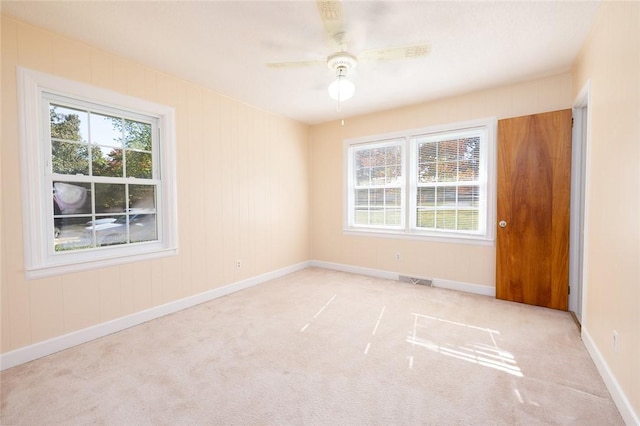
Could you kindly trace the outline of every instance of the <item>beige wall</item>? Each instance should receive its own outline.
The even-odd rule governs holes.
[[[2,236],[1,299],[1,349],[2,353],[247,278],[309,260],[308,213],[308,126],[253,108],[192,84],[80,43],[3,16],[2,21],[2,88],[1,203],[3,209],[0,232]],[[36,280],[24,280],[16,81],[16,69],[18,65],[172,106],[176,108],[179,239],[179,256]],[[242,259],[242,269],[236,270],[235,259]]]
[[[575,64],[574,95],[590,80],[591,95],[589,106],[591,117],[590,161],[588,167],[586,242],[586,263],[585,280],[587,288],[583,319],[584,327],[594,341],[636,412],[640,415],[640,2],[618,2],[604,4]],[[619,333],[620,347],[618,354],[613,349],[613,329]]]
[[[398,239],[345,236],[342,232],[342,140],[349,138],[492,116],[504,118],[572,107],[574,98],[588,79],[591,83],[591,160],[589,166],[586,285],[584,324],[636,412],[640,412],[640,220],[640,46],[640,3],[606,3],[571,72],[531,82],[511,85],[346,120],[344,127],[337,122],[308,127],[237,102],[197,86],[96,49],[5,17],[2,21],[2,80],[0,174],[0,251],[1,353],[310,259],[495,287],[495,248]],[[177,115],[177,149],[180,256],[37,280],[24,280],[16,80],[17,65],[96,85],[176,107]],[[615,328],[621,336],[620,352],[613,353],[611,332]],[[235,270],[235,259],[243,260],[243,269]],[[400,262],[395,261],[396,252],[403,254]]]
[[[346,120],[343,127],[337,121],[311,127],[310,137],[311,163],[311,219],[312,259],[317,260],[395,272],[407,275],[495,287],[495,247],[484,246],[423,241],[393,238],[378,238],[363,236],[344,235],[342,230],[343,204],[343,139],[489,117],[505,118],[568,108],[572,106],[572,86],[570,73],[565,74],[521,84],[516,84]],[[401,261],[396,261],[396,253],[401,253]],[[348,103],[342,107],[348,110]]]

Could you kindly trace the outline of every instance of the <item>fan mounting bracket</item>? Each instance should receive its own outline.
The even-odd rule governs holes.
[[[355,68],[357,64],[357,60],[356,56],[350,53],[342,51],[344,52],[338,52],[331,55],[327,58],[327,64],[328,68],[334,71],[338,72],[342,72],[343,74],[347,74],[349,70]]]

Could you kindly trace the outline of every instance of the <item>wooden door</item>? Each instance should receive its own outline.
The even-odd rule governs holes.
[[[568,309],[568,273],[571,161],[571,138],[572,110],[559,111],[501,120],[498,124],[498,182],[497,205],[496,298],[563,310]]]

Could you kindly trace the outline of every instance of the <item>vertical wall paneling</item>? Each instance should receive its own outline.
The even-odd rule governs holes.
[[[189,255],[185,267],[190,276],[190,284],[189,293],[194,294],[204,291],[207,287],[207,283],[199,278],[204,276],[205,264],[204,234],[203,230],[205,221],[204,210],[203,188],[207,183],[204,173],[204,167],[208,160],[203,154],[203,140],[206,129],[206,121],[203,115],[203,97],[201,91],[195,86],[189,86],[187,92],[187,106],[188,144],[181,145],[182,150],[201,153],[200,155],[187,155],[188,161],[188,184],[189,209],[186,213],[189,230],[189,236],[183,240],[183,244],[188,247]]]
[[[151,284],[151,295],[150,306],[157,306],[163,304],[165,301],[163,295],[163,285],[162,264],[162,260],[150,260]]]
[[[91,48],[84,44],[59,37],[53,37],[53,73],[60,75],[64,75],[73,80],[89,83],[91,82]]]
[[[178,202],[180,207],[178,218],[179,240],[181,256],[185,259],[190,259],[192,248],[191,239],[191,224],[192,216],[190,211],[192,192],[191,188],[192,184],[198,184],[191,181],[191,175],[189,171],[189,165],[192,153],[190,141],[193,135],[190,125],[191,121],[189,115],[189,103],[190,83],[183,83],[179,85],[177,109],[177,130],[176,153],[178,157]],[[179,280],[173,284],[180,286],[180,296],[184,297],[191,294],[191,277],[190,262],[181,261]]]
[[[16,66],[20,64],[21,57],[32,64],[40,60],[42,65],[50,68],[52,64],[51,55],[38,56],[48,49],[38,47],[37,42],[45,40],[41,33],[28,34],[17,22],[2,22],[2,94],[2,120],[0,120],[2,129],[1,148],[2,175],[0,180],[2,201],[2,248],[3,275],[0,283],[3,287],[2,316],[2,351],[15,345],[25,345],[31,343],[30,297],[28,288],[23,277],[13,278],[14,265],[23,265],[23,246],[19,242],[22,238],[22,212],[17,201],[21,199],[21,187],[15,183],[20,181],[17,107],[13,108],[17,100],[17,89]],[[20,40],[25,40],[25,48],[21,49]]]
[[[124,315],[124,312],[121,303],[122,298],[120,282],[120,271],[118,267],[110,267],[103,270],[98,274],[97,279],[99,281],[100,301],[100,314],[101,322],[103,322],[118,318]]]
[[[222,282],[221,275],[222,262],[219,248],[222,229],[221,201],[222,179],[220,154],[222,146],[220,140],[219,103],[209,95],[203,99],[203,115],[209,118],[203,140],[203,155],[205,159],[205,168],[207,172],[207,179],[202,188],[203,208],[204,219],[201,225],[206,236],[204,243],[205,274],[204,279],[208,286],[217,286]]]
[[[39,341],[48,339],[54,337],[63,333],[65,329],[64,324],[64,296],[62,280],[58,277],[51,277],[49,278],[37,280],[30,284],[33,290],[30,293],[30,316],[32,335],[33,339]],[[21,283],[26,287],[26,283]]]
[[[90,66],[91,78],[91,84],[106,88],[113,87],[114,76],[112,56],[101,54],[101,52],[94,49],[91,52],[91,62]]]
[[[62,282],[63,296],[64,328],[66,333],[85,328],[100,323],[100,284],[96,277],[95,271],[84,271],[68,275]]]
[[[252,115],[248,108],[244,105],[240,105],[240,109],[237,115],[238,119],[238,145],[237,156],[234,163],[238,165],[238,188],[237,192],[238,196],[236,213],[238,218],[238,228],[236,229],[238,249],[237,253],[237,257],[241,262],[241,268],[236,271],[239,273],[238,279],[242,279],[250,276],[251,265],[249,233],[250,229],[249,211],[250,187],[249,181],[250,165],[248,161],[250,139],[250,132],[249,130],[252,125]]]
[[[18,60],[19,65],[29,68],[36,69],[46,72],[53,72],[53,39],[50,33],[31,26],[20,23],[18,31],[18,40],[19,44],[18,53]],[[4,23],[2,30],[4,35]]]
[[[251,107],[198,86],[82,43],[3,16],[2,21],[2,168],[2,292],[2,353],[93,325],[279,269],[309,259],[306,168],[307,126]],[[30,281],[24,279],[23,260],[22,221],[20,181],[17,104],[16,65],[49,73],[172,106],[176,112],[176,158],[179,236],[177,256]],[[295,194],[297,201],[290,209],[288,193]],[[236,259],[244,261],[241,270],[236,269]],[[272,192],[271,185],[287,185]]]
[[[151,271],[151,261],[145,261],[139,263],[136,268],[133,269],[133,274],[131,283],[132,287],[132,311],[135,312],[141,311],[152,307],[152,284],[151,280],[152,276]]]

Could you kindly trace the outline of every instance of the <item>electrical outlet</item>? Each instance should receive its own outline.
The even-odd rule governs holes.
[[[239,269],[240,269],[242,265],[241,264],[241,260],[238,259],[236,262],[236,268]]]
[[[400,261],[401,257],[400,253],[398,251],[396,254],[396,260],[399,261]]]
[[[616,353],[619,352],[619,336],[617,331],[615,330],[613,330],[613,346],[614,350]]]

